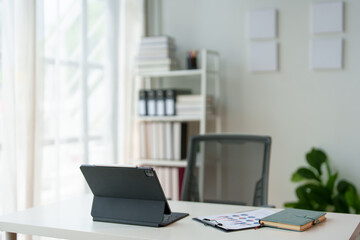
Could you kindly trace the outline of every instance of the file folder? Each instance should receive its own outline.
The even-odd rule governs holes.
[[[175,114],[175,108],[176,94],[174,89],[170,89],[166,90],[166,103],[165,114],[169,116],[174,116]]]
[[[149,90],[148,92],[147,105],[148,115],[151,116],[155,116],[156,114],[156,90]]]
[[[156,115],[159,116],[165,116],[165,94],[166,94],[165,90],[159,89],[157,90],[156,91]]]
[[[169,89],[167,90],[166,91],[166,104],[165,109],[166,114],[164,115],[172,116],[176,115],[176,99],[177,95],[182,94],[190,94],[191,92],[190,90],[182,89]]]
[[[148,115],[147,106],[147,95],[148,95],[146,90],[140,90],[139,93],[139,97],[138,112],[139,116],[144,116]]]

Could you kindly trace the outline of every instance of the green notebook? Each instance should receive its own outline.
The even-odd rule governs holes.
[[[260,221],[259,221],[261,225],[280,228],[298,231],[303,231],[325,220],[326,218],[325,216],[326,212],[322,212],[306,210],[294,209],[289,208],[281,211],[274,214],[261,219]]]

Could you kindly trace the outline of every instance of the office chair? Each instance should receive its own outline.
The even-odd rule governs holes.
[[[206,134],[191,137],[187,159],[187,166],[184,179],[181,199],[187,201],[222,203],[259,206],[267,206],[268,184],[268,178],[271,142],[271,137],[267,136],[239,135],[233,134]]]

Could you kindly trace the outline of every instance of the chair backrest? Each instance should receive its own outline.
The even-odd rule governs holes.
[[[206,134],[191,137],[187,158],[188,158],[182,190],[182,200],[190,201],[213,202],[248,205],[261,206],[267,205],[268,179],[271,141],[271,137],[267,136],[244,135],[232,134]]]

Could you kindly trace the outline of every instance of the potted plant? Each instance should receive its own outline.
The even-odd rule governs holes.
[[[302,184],[295,189],[298,201],[285,203],[285,207],[305,209],[311,210],[347,213],[353,213],[360,214],[360,199],[355,186],[351,183],[345,180],[338,180],[338,172],[333,173],[330,167],[327,156],[321,149],[312,148],[306,155],[306,161],[311,166],[298,168],[293,174],[291,180],[293,182],[302,182]],[[324,170],[327,172],[326,176],[324,176]]]

